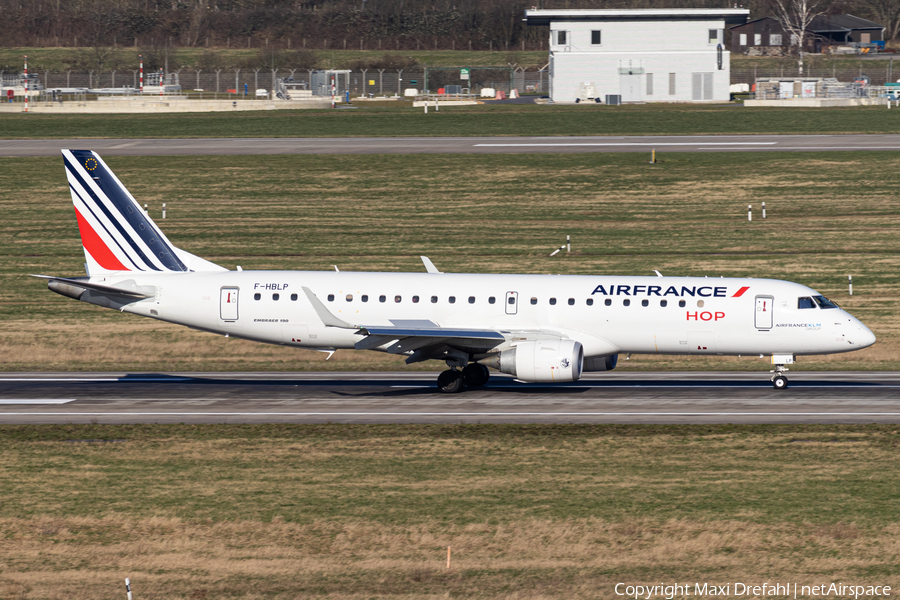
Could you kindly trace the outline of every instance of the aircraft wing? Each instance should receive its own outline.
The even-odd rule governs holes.
[[[453,355],[453,351],[481,353],[487,352],[506,341],[507,337],[499,330],[446,328],[426,320],[392,320],[392,326],[355,324],[344,321],[331,313],[309,288],[303,287],[304,291],[318,315],[326,326],[348,329],[356,329],[357,333],[366,337],[355,344],[355,349],[372,349],[381,348],[391,354],[411,354],[405,362],[410,363]]]

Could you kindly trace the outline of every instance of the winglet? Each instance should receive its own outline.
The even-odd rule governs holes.
[[[359,329],[359,327],[351,324],[336,317],[328,310],[308,287],[303,286],[302,288],[317,314],[326,327],[332,327],[348,329]]]
[[[425,256],[420,256],[421,259],[425,267],[427,272],[433,274],[441,274],[442,272],[438,270],[431,260]]]

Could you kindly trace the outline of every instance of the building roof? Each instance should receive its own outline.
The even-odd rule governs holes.
[[[861,30],[868,29],[881,30],[885,27],[874,22],[851,15],[819,15],[813,19],[809,26],[808,30],[814,33],[837,32],[845,32],[853,30]],[[732,27],[732,29],[765,20],[769,20],[780,22],[776,17],[767,16],[748,21]]]
[[[528,9],[525,20],[528,25],[548,25],[552,22],[569,21],[596,22],[649,20],[660,21],[708,20],[723,19],[727,25],[743,24],[749,16],[749,9],[561,9],[557,10],[549,9]]]

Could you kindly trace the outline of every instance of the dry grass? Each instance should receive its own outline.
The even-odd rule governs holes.
[[[639,155],[542,155],[539,161],[530,156],[318,156],[110,158],[111,165],[140,201],[149,203],[153,214],[167,201],[170,217],[162,224],[171,240],[189,251],[228,266],[249,269],[331,269],[335,263],[343,270],[423,271],[418,254],[428,254],[442,270],[452,272],[649,274],[656,268],[668,275],[691,275],[773,277],[806,283],[838,301],[871,326],[880,339],[876,348],[837,358],[803,359],[798,368],[900,369],[900,317],[894,307],[900,289],[895,276],[900,267],[900,246],[895,231],[900,208],[892,199],[900,181],[893,154],[829,153],[825,159],[807,155],[719,154],[663,155],[664,163],[651,166]],[[340,353],[327,364],[320,355],[225,340],[109,312],[48,293],[42,282],[27,279],[27,273],[80,274],[82,260],[77,231],[58,159],[2,159],[0,187],[11,191],[0,199],[0,308],[3,312],[0,370],[79,368],[104,370],[165,369],[251,369],[394,368],[399,361],[366,353]],[[621,368],[759,368],[755,362],[641,356]],[[571,256],[546,257],[570,233],[576,250]],[[846,295],[846,275],[853,274],[856,296]],[[759,219],[759,202],[766,200],[769,219]],[[746,222],[746,204],[755,206],[755,222]],[[154,350],[150,360],[134,358],[148,346]]]
[[[379,427],[366,428],[282,426],[280,439],[247,435],[255,428],[141,427],[68,426],[66,436],[130,436],[129,441],[105,444],[15,440],[23,428],[0,428],[0,491],[5,499],[0,509],[0,598],[92,598],[118,595],[124,576],[133,579],[136,598],[401,598],[460,597],[518,599],[611,597],[616,582],[838,581],[897,586],[900,534],[895,515],[897,434],[886,427],[788,427],[760,430],[692,426],[652,435],[637,427],[608,428],[522,427],[475,428]],[[34,433],[60,439],[54,427],[43,427]],[[452,569],[445,567],[447,545],[452,546]]]

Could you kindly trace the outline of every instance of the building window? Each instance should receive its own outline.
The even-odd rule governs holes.
[[[669,73],[668,92],[670,96],[676,94],[676,73]]]
[[[551,33],[552,37],[551,42],[556,45],[567,45],[567,31],[563,30],[555,30]]]
[[[782,34],[770,34],[769,38],[770,46],[782,46]]]
[[[653,95],[653,73],[646,73],[646,93],[649,97]]]
[[[708,42],[711,44],[717,44],[718,42],[718,30],[716,29],[709,29],[708,32]]]
[[[754,45],[759,47],[762,43],[762,35],[760,34],[754,34]]]
[[[743,33],[739,34],[739,45],[742,46],[746,46],[747,44],[747,35],[746,33]]]
[[[601,30],[591,30],[591,45],[601,45]]]

